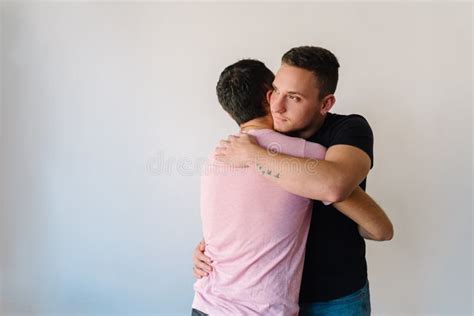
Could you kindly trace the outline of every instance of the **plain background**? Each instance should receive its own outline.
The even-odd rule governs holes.
[[[341,66],[335,113],[360,113],[369,120],[375,135],[375,165],[368,178],[367,191],[386,209],[396,228],[395,239],[384,243],[368,242],[367,254],[374,315],[471,315],[472,309],[472,27],[473,7],[471,3],[342,3],[174,3],[1,2],[1,154],[0,167],[1,315],[189,315],[193,291],[191,252],[201,237],[199,210],[199,165],[218,140],[237,128],[217,104],[214,85],[222,68],[242,58],[258,58],[276,72],[281,55],[291,47],[303,45],[323,46],[336,53]]]

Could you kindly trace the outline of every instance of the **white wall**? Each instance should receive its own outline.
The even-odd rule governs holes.
[[[219,4],[45,2],[40,4],[1,2],[1,26],[0,209],[2,315],[30,314],[35,315],[189,315],[192,296],[191,253],[201,234],[198,210],[199,190],[199,162],[220,138],[236,128],[217,104],[214,87],[221,69],[243,57],[259,58],[276,71],[281,55],[292,46],[317,45],[331,49],[340,60],[341,69],[335,113],[362,113],[370,122],[375,134],[375,165],[368,178],[368,192],[386,208],[396,227],[396,239],[387,243],[368,243],[369,274],[374,315],[471,315],[472,303],[472,4],[408,3]],[[166,160],[170,170],[163,169]]]

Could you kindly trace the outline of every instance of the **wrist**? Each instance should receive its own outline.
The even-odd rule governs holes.
[[[249,158],[247,162],[247,165],[254,166],[265,157],[266,151],[267,150],[263,148],[258,145],[253,145],[251,150],[250,153]]]

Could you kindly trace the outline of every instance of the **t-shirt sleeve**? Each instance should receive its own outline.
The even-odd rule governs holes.
[[[347,118],[335,132],[328,147],[341,144],[346,145],[350,145],[358,148],[366,152],[369,157],[371,161],[371,169],[373,166],[373,149],[374,139],[372,130],[369,124],[365,118],[359,115],[352,115]]]
[[[326,151],[326,147],[325,147],[318,143],[311,142],[305,141],[304,144],[304,156],[305,158],[316,159],[324,159],[325,157]]]

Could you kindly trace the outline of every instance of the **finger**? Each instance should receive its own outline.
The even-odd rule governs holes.
[[[239,137],[240,136],[233,135],[229,135],[228,138],[229,141],[237,140]]]
[[[201,269],[201,263],[203,263],[206,265],[210,266],[212,263],[213,262],[211,258],[205,255],[204,254],[200,249],[195,249],[194,253],[193,251],[192,261],[195,267],[200,267]]]
[[[196,252],[195,255],[196,260],[200,262],[204,262],[209,265],[213,263],[212,259],[201,252]]]
[[[216,148],[213,154],[214,154],[214,157],[220,157],[222,158],[228,155],[228,153],[226,149],[224,148],[219,147],[217,148]]]
[[[225,147],[217,146],[215,149],[215,153],[223,153],[225,152],[227,148]]]
[[[196,273],[194,269],[193,270],[193,276],[198,279],[201,279],[202,277],[202,276]]]
[[[208,275],[208,273],[207,272],[202,270],[195,267],[193,267],[193,273],[195,277],[200,278],[201,278]]]
[[[201,252],[196,254],[196,258],[198,261],[202,261],[210,265],[213,262],[212,259],[205,255],[205,254]]]
[[[216,154],[215,153],[214,158],[217,162],[225,162],[225,155],[221,154]]]
[[[193,260],[193,262],[203,261],[209,263],[209,264],[213,262],[212,261],[209,257],[204,254],[204,250],[205,246],[201,244],[198,244],[193,252],[192,258]]]
[[[219,147],[223,147],[224,148],[230,145],[230,141],[226,140],[221,140],[219,143]]]
[[[202,252],[204,250],[200,250],[204,244],[201,242],[203,241],[199,242],[197,246],[195,247],[195,251],[199,250],[200,251]]]
[[[208,276],[208,273],[202,270],[195,268],[193,268],[193,275],[194,273],[195,277],[200,278]]]
[[[212,266],[208,265],[206,262],[202,261],[197,261],[199,262],[195,262],[194,267],[195,269],[205,271],[203,272],[208,272],[208,273],[212,271]]]

